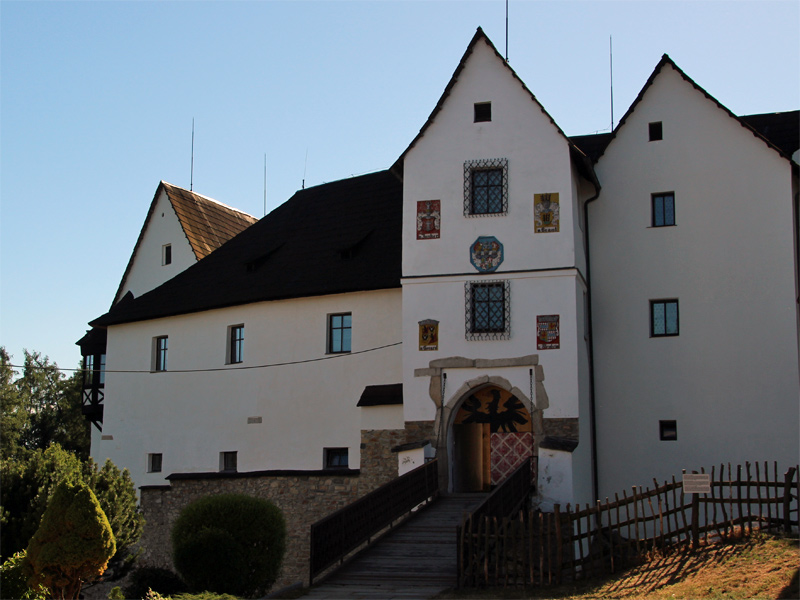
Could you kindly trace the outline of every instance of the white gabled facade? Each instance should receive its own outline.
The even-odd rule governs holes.
[[[795,240],[797,167],[692,83],[666,59],[617,132],[595,167],[603,187],[600,198],[589,205],[591,271],[600,489],[601,497],[643,482],[717,464],[778,460],[784,467],[796,464],[800,450],[798,435],[800,396],[798,381],[797,270]],[[650,301],[677,300],[679,335],[651,337]],[[653,226],[652,195],[665,192],[674,193],[674,226]],[[676,421],[677,440],[660,440],[660,421]],[[649,141],[649,124],[661,122],[663,140]]]
[[[159,186],[157,193],[124,277],[120,285],[115,301],[116,303],[129,292],[136,297],[157,287],[197,262],[196,256],[188,239],[185,234],[164,186]]]
[[[536,458],[553,419],[573,421],[572,431],[586,431],[588,440],[560,459],[572,468],[589,471],[588,372],[583,313],[586,287],[580,215],[587,188],[594,190],[576,171],[567,138],[485,38],[475,38],[435,112],[403,158],[403,371],[405,420],[437,420],[438,454],[447,468],[441,482],[451,490],[486,488],[497,481],[487,466],[486,475],[467,484],[459,481],[460,462],[496,461],[497,448],[483,441],[483,448],[467,452],[459,446],[476,443],[459,437],[458,412],[472,392],[498,386],[513,391],[533,417],[531,451]],[[506,285],[507,327],[501,336],[471,334],[471,286],[494,282]],[[475,215],[469,187],[472,172],[490,168],[503,169],[505,211]],[[502,262],[493,272],[483,272],[472,263],[471,248],[480,237],[492,237],[502,244]],[[558,231],[536,233],[534,195],[551,194],[559,200]],[[440,203],[439,238],[418,237],[418,213],[428,200]],[[559,349],[537,349],[537,316],[558,315]],[[541,479],[541,497],[568,503],[591,496],[580,480],[557,491]],[[435,351],[419,349],[419,322],[438,321],[438,345]],[[490,120],[475,122],[476,105],[490,106]],[[484,426],[483,438],[509,435],[494,424]],[[437,410],[440,392],[432,397],[429,389],[441,387],[444,374],[444,412]],[[536,397],[536,379],[543,376],[545,392]],[[481,362],[465,367],[458,358]],[[502,419],[506,406],[500,404],[497,418]],[[545,456],[540,468],[548,469]]]
[[[217,279],[175,278],[108,316],[106,400],[102,439],[93,440],[92,455],[130,469],[137,485],[162,484],[169,473],[214,473],[225,467],[223,453],[235,452],[238,472],[323,470],[327,450],[346,450],[348,467],[366,472],[378,462],[418,461],[434,452],[439,460],[441,488],[450,491],[488,490],[526,457],[532,456],[539,504],[583,503],[686,470],[723,462],[777,460],[789,466],[797,461],[800,394],[797,291],[797,163],[701,90],[665,56],[620,125],[591,152],[595,163],[556,124],[479,29],[426,124],[391,170],[305,190],[246,232],[192,270]],[[121,291],[157,285],[168,271],[151,272],[162,246],[184,229],[159,195]],[[329,353],[330,314],[352,315],[352,350],[341,357]],[[341,258],[328,263],[337,274],[315,290],[300,286],[316,259],[311,247]],[[402,400],[360,402],[371,386],[393,387],[402,382]],[[244,362],[230,365],[230,330],[244,326]],[[664,336],[653,330],[653,311],[676,311],[675,330]],[[168,372],[155,372],[155,339],[168,338]],[[675,203],[666,223],[653,224],[654,195]],[[361,277],[383,270],[399,273],[361,287]],[[302,210],[311,201],[325,218],[314,226]],[[174,245],[175,268],[192,260]],[[336,203],[347,206],[347,215],[322,213]],[[661,123],[661,139],[650,141],[651,124]],[[237,290],[236,302],[218,293],[229,285]],[[392,259],[371,255],[362,248],[378,248]],[[159,472],[151,468],[150,455],[160,455]],[[205,292],[211,305],[194,301]],[[329,292],[341,279],[344,291]]]

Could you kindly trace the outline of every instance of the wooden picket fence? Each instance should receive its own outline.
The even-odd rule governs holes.
[[[459,559],[458,585],[462,587],[502,586],[541,586],[611,573],[654,551],[678,547],[695,548],[721,538],[748,535],[755,531],[789,531],[798,527],[800,486],[797,466],[791,468],[780,478],[777,463],[747,464],[743,466],[711,468],[709,494],[684,493],[683,480],[658,483],[651,489],[638,487],[594,505],[556,506],[552,514],[525,509],[511,518],[468,515],[460,527],[458,543]]]

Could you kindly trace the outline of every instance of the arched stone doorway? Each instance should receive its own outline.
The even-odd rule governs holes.
[[[510,391],[494,385],[488,385],[478,389],[469,391],[460,401],[454,413],[450,430],[451,482],[453,492],[475,492],[488,491],[501,482],[528,457],[534,455],[534,441],[531,415],[523,401]]]

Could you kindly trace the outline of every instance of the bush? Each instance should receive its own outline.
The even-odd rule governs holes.
[[[4,598],[12,598],[24,600],[46,600],[48,597],[48,592],[46,588],[39,586],[35,589],[29,587],[25,570],[26,556],[26,552],[24,551],[15,554],[4,562],[0,568],[0,588]]]
[[[0,539],[0,553],[6,558],[27,547],[58,484],[64,482],[73,484],[82,481],[92,489],[112,528],[121,560],[125,557],[125,550],[138,540],[143,528],[143,517],[138,510],[135,487],[127,469],[120,471],[111,461],[107,461],[101,468],[90,458],[84,462],[54,443],[45,450],[31,451],[25,460],[0,460],[0,475],[2,479],[0,495],[2,535]]]
[[[41,584],[49,589],[53,598],[78,598],[82,582],[95,580],[104,572],[109,561],[116,551],[116,545],[110,525],[95,495],[87,485],[81,482],[76,485],[61,483],[56,489],[45,511],[40,525],[28,545],[26,572],[30,574],[29,585]]]
[[[183,510],[173,526],[172,534],[173,556],[175,567],[191,590],[233,594],[238,596],[251,597],[266,592],[277,579],[285,549],[285,522],[281,511],[269,501],[239,494],[223,494],[203,498],[192,503]]]
[[[131,573],[128,584],[124,590],[125,597],[139,599],[144,598],[148,590],[152,590],[162,595],[168,596],[187,591],[187,586],[176,574],[167,569],[152,567],[143,567],[135,570]]]

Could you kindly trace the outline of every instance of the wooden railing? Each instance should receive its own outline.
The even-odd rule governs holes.
[[[459,560],[458,585],[463,586],[539,586],[614,572],[634,559],[657,549],[676,547],[694,548],[720,538],[749,535],[754,529],[790,531],[798,526],[800,487],[797,467],[791,467],[781,478],[776,465],[746,463],[744,467],[711,469],[710,492],[705,494],[684,493],[683,482],[674,480],[649,488],[633,487],[631,493],[616,494],[613,502],[607,499],[594,505],[555,507],[553,514],[523,509],[512,518],[501,518],[493,515],[465,521],[459,533]]]
[[[337,562],[342,561],[351,552],[364,543],[369,543],[374,535],[388,527],[422,503],[433,500],[439,494],[438,481],[438,462],[434,460],[391,481],[345,507],[312,525],[310,539],[310,570],[309,585],[313,582],[314,578]]]
[[[496,528],[498,523],[503,523],[520,511],[530,495],[532,484],[532,459],[529,457],[491,493],[482,503],[463,519],[462,524],[457,527],[456,537],[458,541],[457,556],[457,566],[460,583],[463,563],[469,560],[469,554],[479,553],[479,549],[468,544],[474,538],[470,535],[465,537],[464,530],[473,531],[477,523],[478,529],[481,523],[492,521]]]

